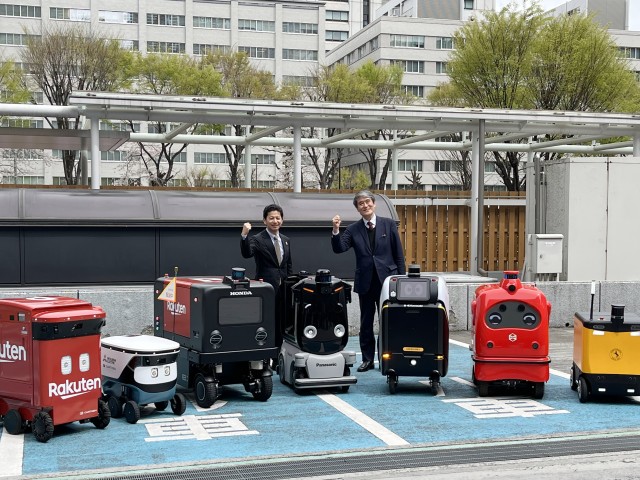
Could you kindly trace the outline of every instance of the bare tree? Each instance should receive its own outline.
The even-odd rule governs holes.
[[[78,25],[43,25],[41,32],[26,31],[26,45],[21,54],[22,62],[29,65],[31,74],[26,83],[33,83],[40,90],[51,105],[67,105],[70,96],[75,90],[98,91],[115,91],[129,81],[126,72],[128,52],[124,51],[115,40],[109,40],[94,29]],[[77,151],[63,150],[62,155],[64,173],[66,184],[77,184],[80,172],[79,156]],[[80,126],[79,118],[73,119],[58,117],[53,121],[47,119],[51,127],[62,130],[77,130]]]

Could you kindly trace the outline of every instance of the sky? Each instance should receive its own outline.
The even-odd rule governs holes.
[[[629,8],[630,10],[629,15],[630,21],[629,30],[640,31],[640,0],[629,0]],[[539,3],[545,11],[567,3],[563,0],[540,0]],[[513,0],[496,0],[496,9],[498,10],[510,3]],[[522,0],[515,0],[515,3],[522,5]]]

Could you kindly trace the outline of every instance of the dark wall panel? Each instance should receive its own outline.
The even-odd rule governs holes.
[[[20,283],[20,258],[19,228],[8,228],[2,227],[0,231],[0,284],[16,284]]]
[[[44,284],[105,283],[149,282],[154,279],[156,271],[156,236],[154,228],[127,228],[123,226],[119,228],[84,227],[80,228],[66,227],[29,228],[24,230],[24,251],[25,264],[24,283],[29,285]]]
[[[159,262],[161,275],[166,273],[172,276],[176,265],[178,266],[178,276],[203,275],[228,275],[233,267],[245,268],[248,276],[252,278],[255,274],[255,263],[253,259],[244,259],[240,252],[240,240],[241,224],[236,228],[217,228],[213,229],[197,228],[161,228],[160,233]],[[287,228],[283,226],[282,232],[291,239],[292,256],[294,273],[304,270],[314,273],[318,268],[329,268],[335,276],[343,278],[352,278],[355,270],[355,257],[352,251],[338,255],[333,253],[330,242],[331,226],[323,228]],[[265,227],[254,226],[252,233],[257,233]]]

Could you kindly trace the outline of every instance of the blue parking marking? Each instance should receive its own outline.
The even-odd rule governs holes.
[[[241,385],[225,387],[222,398],[206,411],[198,410],[190,402],[183,417],[174,416],[170,411],[156,412],[151,408],[144,411],[141,420],[135,426],[122,419],[112,419],[106,430],[98,430],[89,423],[56,427],[53,438],[46,444],[37,442],[30,433],[25,433],[22,473],[27,475],[110,468],[140,467],[170,463],[222,460],[378,448],[387,446],[383,440],[337,410],[313,393],[298,395],[275,376],[273,395],[267,402],[256,401]],[[448,375],[442,379],[443,396],[434,396],[421,377],[400,377],[397,394],[389,394],[385,378],[378,369],[356,374],[359,382],[346,393],[336,394],[338,398],[412,445],[530,437],[621,429],[640,429],[640,419],[635,402],[626,398],[580,404],[576,393],[570,390],[568,380],[552,374],[542,401],[519,397],[479,398],[471,381],[471,361],[469,349],[451,344]],[[357,339],[351,339],[348,348],[357,350]]]

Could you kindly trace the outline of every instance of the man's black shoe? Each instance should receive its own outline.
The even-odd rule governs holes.
[[[362,362],[362,363],[357,369],[358,372],[364,372],[366,371],[374,368],[374,362],[370,360],[366,360]]]

